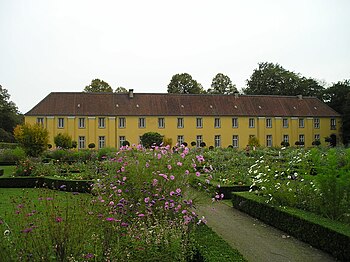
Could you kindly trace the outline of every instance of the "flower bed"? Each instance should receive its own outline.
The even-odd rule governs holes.
[[[350,227],[346,225],[316,215],[308,212],[290,208],[286,208],[274,206],[265,202],[266,198],[260,197],[252,193],[244,192],[236,193],[238,192],[232,194],[232,199],[233,207],[261,220],[266,223],[271,225],[313,246],[329,253],[338,259],[344,261],[348,261],[350,254]]]

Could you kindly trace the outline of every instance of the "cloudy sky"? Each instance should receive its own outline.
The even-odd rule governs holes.
[[[52,91],[81,91],[95,78],[102,79],[111,85],[113,89],[122,86],[128,89],[134,89],[135,93],[148,92],[165,93],[171,78],[174,74],[187,72],[205,88],[209,88],[213,77],[219,72],[228,75],[239,90],[244,86],[259,62],[269,62],[278,63],[288,70],[331,83],[350,78],[350,0],[344,0],[200,0],[179,0],[175,1],[159,0],[132,0],[128,1],[110,0],[0,0],[0,84],[9,91],[12,100],[18,107],[20,112],[25,113]]]

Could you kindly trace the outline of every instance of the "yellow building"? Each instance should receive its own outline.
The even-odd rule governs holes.
[[[304,142],[306,147],[311,147],[313,141],[318,140],[325,144],[325,137],[331,137],[334,143],[340,140],[341,115],[316,98],[297,96],[255,96],[237,95],[158,94],[136,93],[130,90],[127,94],[110,93],[52,92],[25,115],[25,123],[41,123],[49,132],[51,145],[55,136],[60,133],[68,133],[78,144],[78,149],[87,148],[88,144],[93,143],[99,148],[106,147],[120,147],[124,141],[134,144],[138,144],[142,135],[147,132],[157,132],[172,140],[173,144],[186,142],[190,144],[195,141],[198,146],[204,141],[207,146],[244,148],[248,143],[249,137],[255,136],[263,147],[279,147],[284,140],[294,146],[296,141]]]

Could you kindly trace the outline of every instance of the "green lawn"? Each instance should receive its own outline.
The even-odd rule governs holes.
[[[3,169],[4,170],[4,174],[3,177],[11,177],[14,172],[14,171],[16,167],[14,166],[0,166],[0,169]]]

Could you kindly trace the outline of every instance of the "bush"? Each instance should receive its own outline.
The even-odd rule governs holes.
[[[88,148],[92,149],[96,147],[95,143],[89,143]]]
[[[72,148],[72,138],[68,134],[64,134],[60,133],[54,137],[54,142],[57,148],[68,149]]]
[[[1,151],[0,152],[0,162],[17,162],[26,158],[26,154],[23,148],[18,147],[14,149],[5,149]]]
[[[33,125],[27,124],[23,124],[25,125],[19,125],[15,128],[14,133],[15,138],[25,151],[27,155],[31,156],[36,157],[43,153],[46,149],[48,144],[48,131],[44,128],[41,126],[37,124]]]
[[[141,136],[141,143],[145,148],[149,148],[153,146],[159,146],[162,144],[163,140],[163,136],[156,132],[147,132]]]

